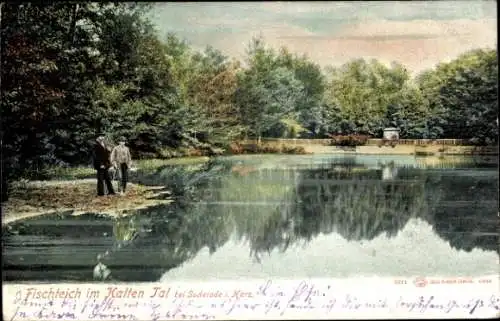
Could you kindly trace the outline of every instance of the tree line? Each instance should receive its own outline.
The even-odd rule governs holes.
[[[497,99],[498,62],[496,49],[478,49],[465,53],[451,62],[443,63],[414,77],[399,62],[387,66],[376,60],[357,59],[338,67],[322,68],[306,56],[292,53],[284,47],[276,50],[267,45],[262,37],[253,38],[248,45],[245,60],[234,59],[211,47],[198,51],[174,34],[159,35],[147,15],[154,5],[150,3],[97,3],[55,2],[51,4],[19,4],[3,3],[1,9],[1,58],[2,152],[3,172],[14,178],[26,171],[46,166],[88,163],[91,146],[97,132],[106,132],[111,139],[121,136],[127,137],[135,156],[158,156],[163,149],[186,146],[225,147],[231,142],[246,137],[296,137],[323,138],[331,134],[356,134],[380,137],[385,126],[400,127],[402,138],[465,138],[479,144],[489,144],[498,142]]]

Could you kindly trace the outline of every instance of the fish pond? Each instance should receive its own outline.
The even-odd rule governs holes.
[[[110,280],[125,282],[188,281],[216,279],[338,277],[377,276],[403,276],[470,277],[498,273],[499,254],[498,205],[498,158],[431,158],[408,156],[322,155],[249,155],[214,158],[207,163],[183,166],[167,166],[154,172],[132,173],[131,182],[162,186],[173,193],[174,202],[139,210],[118,218],[91,213],[76,216],[69,213],[43,215],[10,223],[2,228],[3,250],[3,280],[13,282],[95,282]],[[106,273],[96,273],[100,266]]]

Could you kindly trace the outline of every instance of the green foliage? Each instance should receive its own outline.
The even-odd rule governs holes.
[[[369,62],[362,59],[358,59],[348,63],[339,68],[330,71],[327,93],[327,98],[331,106],[335,106],[339,111],[348,124],[344,125],[350,132],[360,133],[377,136],[381,134],[385,120],[385,116],[389,105],[395,101],[395,97],[400,93],[405,83],[409,78],[408,72],[400,65],[395,63],[389,68],[374,59]]]
[[[331,138],[331,145],[336,146],[352,147],[361,146],[366,144],[369,138],[369,136],[363,135],[332,135]]]
[[[497,121],[498,109],[498,66],[496,50],[473,50],[446,64],[441,64],[433,71],[423,74],[419,79],[421,89],[433,110],[442,118],[443,132],[441,136],[446,138],[457,137],[468,139],[475,143],[481,144],[498,142],[498,125]]]
[[[297,146],[282,144],[280,145],[264,143],[258,144],[253,143],[249,143],[233,142],[230,146],[229,153],[233,155],[244,154],[277,154],[291,154],[295,155],[306,154],[305,148],[301,146]]]
[[[304,130],[303,131],[311,134],[316,135],[324,131],[325,123],[325,119],[322,114],[322,105],[321,103],[325,89],[325,78],[319,65],[311,61],[305,56],[299,56],[290,54],[286,48],[281,48],[279,54],[276,58],[276,63],[278,66],[285,67],[292,71],[296,79],[300,81],[303,87],[304,93],[298,101],[296,106],[297,118]]]
[[[308,130],[302,126],[299,122],[293,119],[283,119],[282,118],[281,123],[284,127],[284,132],[282,136],[284,138],[295,138],[300,137],[302,133],[307,132]]]
[[[384,127],[397,127],[400,131],[400,136],[408,139],[429,138],[435,138],[439,136],[440,129],[437,126],[429,127],[427,121],[433,117],[432,113],[429,109],[425,102],[422,94],[418,88],[413,84],[408,81],[394,98],[393,102],[388,105],[385,116]]]
[[[264,134],[271,136],[280,136],[282,131],[281,120],[285,118],[292,119],[298,119],[300,106],[307,98],[304,83],[296,77],[296,73],[283,60],[283,56],[277,56],[273,50],[265,47],[261,38],[255,38],[249,46],[248,55],[249,68],[240,72],[238,79],[239,87],[235,94],[235,101],[238,106],[240,118],[250,134],[260,137]]]

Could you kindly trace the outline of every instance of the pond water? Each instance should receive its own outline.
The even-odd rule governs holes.
[[[365,276],[460,276],[469,277],[498,273],[499,255],[498,204],[498,158],[416,158],[412,156],[377,156],[309,155],[305,156],[248,155],[217,158],[207,164],[167,167],[153,173],[139,172],[132,177],[132,182],[163,185],[176,195],[174,203],[137,211],[128,216],[116,219],[90,213],[78,216],[65,213],[35,217],[3,226],[3,281],[78,282],[98,281],[94,275],[98,255],[108,271],[110,279],[117,281],[202,280],[216,279],[332,277]]]

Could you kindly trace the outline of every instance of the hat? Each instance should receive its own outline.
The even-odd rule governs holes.
[[[120,136],[119,138],[119,142],[126,142],[126,138],[124,136]]]

